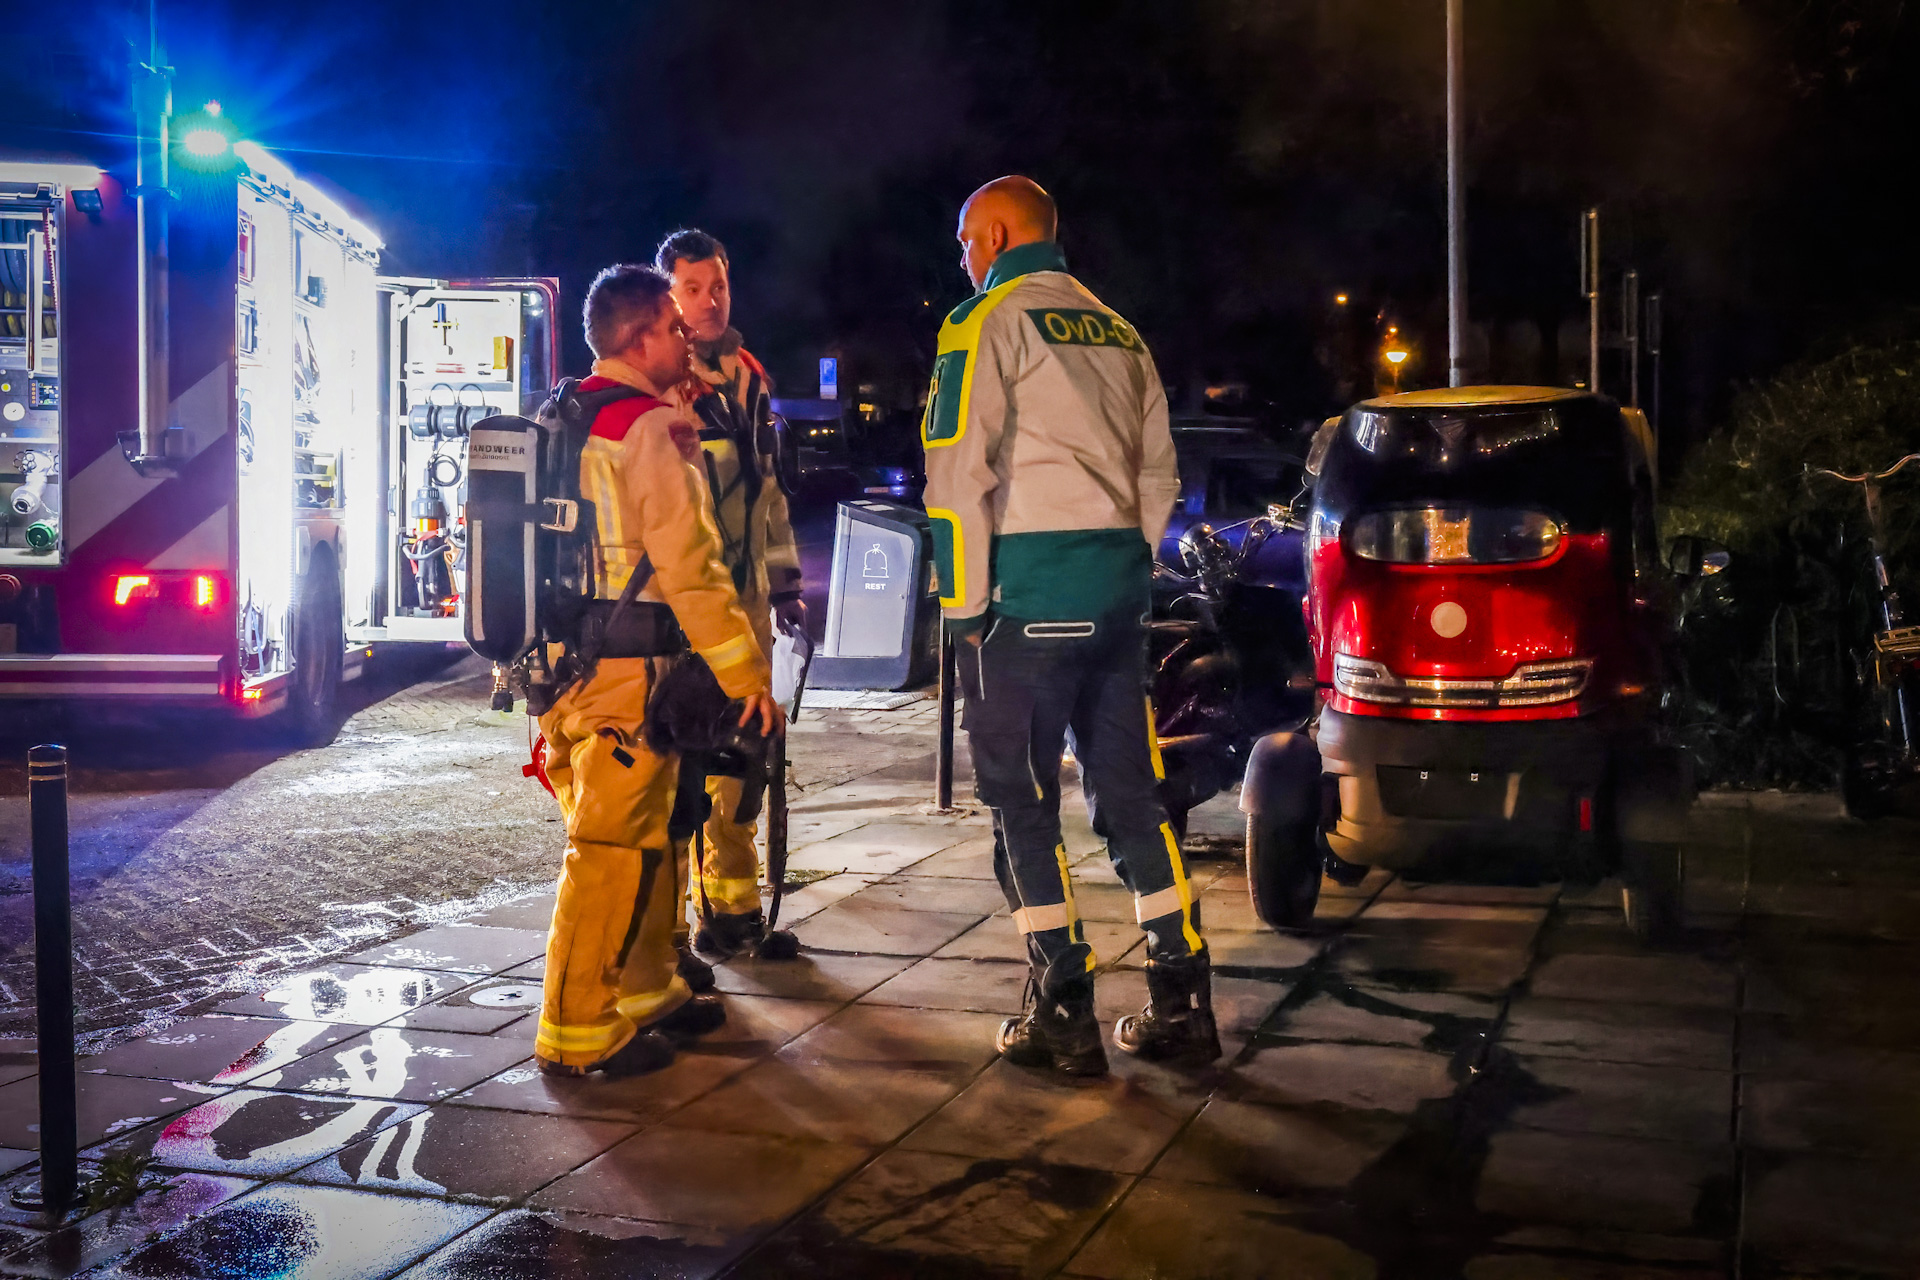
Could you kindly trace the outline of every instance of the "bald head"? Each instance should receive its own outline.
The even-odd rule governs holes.
[[[961,211],[957,237],[963,248],[962,266],[977,289],[981,287],[994,261],[1007,250],[1027,244],[1055,240],[1057,232],[1057,209],[1051,196],[1035,182],[1023,176],[1009,175],[985,184],[969,197]]]

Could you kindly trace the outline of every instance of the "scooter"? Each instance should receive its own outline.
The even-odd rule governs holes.
[[[1150,693],[1164,778],[1160,792],[1176,834],[1185,838],[1188,811],[1232,787],[1242,778],[1253,743],[1268,732],[1301,726],[1313,709],[1311,660],[1301,616],[1300,525],[1287,508],[1275,506],[1265,515],[1217,529],[1201,522],[1188,529],[1178,541],[1179,568],[1157,561],[1154,573],[1154,608],[1150,624]]]
[[[1267,734],[1251,747],[1242,786],[1248,876],[1255,912],[1273,927],[1299,928],[1311,921],[1325,865],[1416,871],[1427,878],[1588,879],[1618,871],[1628,923],[1645,938],[1669,935],[1681,925],[1685,822],[1694,789],[1686,756],[1663,740],[1658,719],[1663,566],[1655,549],[1651,437],[1640,414],[1584,392],[1552,388],[1472,387],[1391,395],[1361,403],[1319,429],[1306,464],[1312,490],[1306,518],[1307,616],[1320,704],[1303,730]]]

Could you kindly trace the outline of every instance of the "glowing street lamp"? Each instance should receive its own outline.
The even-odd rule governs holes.
[[[1393,391],[1397,394],[1400,390],[1402,370],[1411,352],[1401,347],[1396,346],[1389,348],[1383,352],[1383,357],[1391,368],[1393,383]]]

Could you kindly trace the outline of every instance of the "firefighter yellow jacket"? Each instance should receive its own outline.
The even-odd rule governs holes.
[[[742,596],[775,603],[799,597],[803,580],[786,497],[776,474],[770,400],[773,388],[765,369],[741,344],[738,332],[731,329],[713,350],[696,349],[692,379],[668,393],[667,400],[686,409],[699,427],[703,457],[700,461],[708,484],[723,560]]]
[[[725,693],[736,699],[768,689],[770,672],[728,573],[719,560],[720,546],[702,490],[705,485],[688,459],[694,436],[681,411],[648,397],[616,402],[600,412],[581,458],[582,493],[594,503],[603,550],[598,595],[617,599],[642,557],[649,559],[654,571],[638,598],[668,604],[692,646],[707,662]],[[616,382],[646,390],[639,374],[620,361],[601,360],[581,387],[590,391]]]

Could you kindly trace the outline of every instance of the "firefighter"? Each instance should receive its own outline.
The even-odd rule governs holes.
[[[704,658],[726,695],[745,700],[741,721],[776,733],[782,720],[770,693],[768,667],[724,568],[692,464],[698,446],[677,411],[656,397],[686,375],[689,346],[666,279],[649,267],[625,265],[603,270],[589,292],[585,312],[587,342],[597,356],[585,392],[625,385],[643,393],[602,407],[581,459],[581,489],[594,505],[601,550],[594,611],[605,636],[596,666],[541,717],[549,779],[561,801],[569,839],[548,945],[544,1000],[535,1048],[542,1069],[559,1074],[631,1074],[663,1067],[674,1055],[674,1040],[715,1029],[726,1017],[717,996],[693,994],[677,972],[672,936],[679,912],[667,825],[676,785],[676,761],[650,752],[639,733],[649,690],[672,656],[689,646]]]
[[[949,315],[941,329],[922,433],[938,579],[947,630],[961,639],[959,669],[978,797],[993,811],[995,871],[1025,942],[1031,970],[1024,1014],[1002,1025],[998,1047],[1014,1063],[1091,1076],[1107,1069],[1094,1003],[1094,957],[1075,909],[1059,814],[1061,752],[1071,742],[1093,819],[1146,933],[1150,1000],[1144,1012],[1119,1019],[1112,1038],[1121,1050],[1151,1058],[1203,1064],[1221,1054],[1210,999],[1209,963],[1188,871],[1155,787],[1160,774],[1145,689],[1144,629],[1154,548],[1163,534],[1179,487],[1165,397],[1153,360],[1134,329],[1070,275],[1058,243],[1053,199],[1029,178],[1005,177],[983,187],[964,204],[958,230],[963,266],[978,292]]]
[[[680,230],[667,237],[657,250],[655,268],[672,278],[674,295],[693,341],[692,377],[673,390],[671,398],[691,413],[699,431],[711,513],[720,536],[723,557],[763,653],[771,655],[773,624],[789,632],[805,630],[801,571],[785,495],[776,468],[770,378],[731,325],[729,257],[722,242],[700,230]],[[687,828],[706,812],[697,890],[702,926],[692,942],[696,950],[720,959],[760,944],[763,954],[790,954],[796,949],[788,935],[764,945],[755,823],[732,820],[743,787],[739,778],[715,776],[705,780],[706,802],[701,803],[691,778],[683,786],[682,817],[675,826]],[[690,955],[684,970],[698,984],[712,979]],[[689,839],[676,843],[684,869]]]

